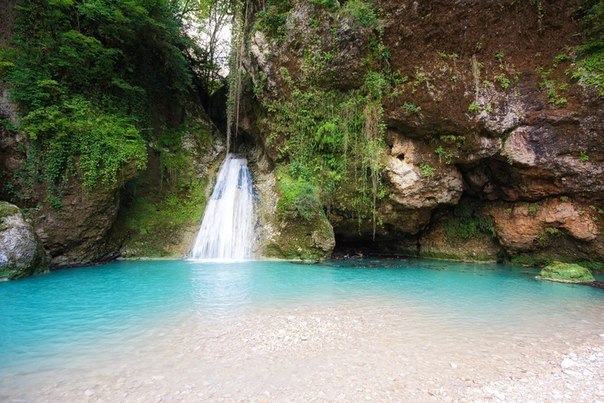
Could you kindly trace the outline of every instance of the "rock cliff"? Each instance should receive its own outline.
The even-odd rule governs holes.
[[[249,56],[244,64],[250,79],[246,100],[246,130],[255,137],[271,167],[287,166],[295,174],[297,154],[283,149],[291,146],[295,131],[305,130],[287,122],[292,112],[280,106],[291,102],[306,110],[306,114],[337,126],[342,114],[324,112],[339,104],[325,102],[321,91],[333,91],[342,99],[366,90],[373,71],[385,79],[379,98],[385,143],[378,154],[382,192],[376,199],[374,223],[367,215],[359,218],[350,202],[337,202],[338,197],[323,197],[321,210],[325,210],[339,245],[371,245],[369,249],[439,257],[510,260],[532,263],[555,259],[604,262],[603,210],[604,206],[604,104],[601,90],[588,84],[578,72],[578,46],[586,40],[585,16],[594,4],[575,0],[518,2],[513,0],[495,2],[403,1],[376,1],[371,9],[362,1],[335,2],[265,2],[251,6],[253,16],[247,24]],[[342,180],[335,191],[352,198],[357,185]],[[315,150],[323,146],[323,128],[316,129]],[[275,226],[285,228],[300,219],[290,217]],[[363,95],[364,108],[371,104],[369,95]],[[270,192],[284,197],[277,185]],[[280,127],[266,122],[285,120]],[[316,110],[305,99],[313,96]]]

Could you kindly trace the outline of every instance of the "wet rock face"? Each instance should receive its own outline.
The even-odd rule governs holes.
[[[316,214],[310,220],[291,220],[285,219],[279,215],[277,205],[280,197],[277,188],[276,177],[265,154],[258,149],[249,158],[254,184],[259,200],[255,205],[258,224],[256,228],[257,241],[255,246],[254,255],[260,257],[283,259],[322,260],[330,257],[335,247],[335,236],[332,226],[322,211]]]
[[[502,245],[510,251],[522,251],[531,250],[537,242],[549,236],[557,236],[562,232],[576,240],[586,242],[594,241],[599,233],[596,218],[587,206],[571,202],[554,199],[538,203],[527,203],[517,204],[512,207],[508,206],[493,206],[488,210],[494,220],[498,237]]]
[[[18,207],[6,202],[0,201],[0,278],[4,278],[15,279],[31,275],[46,270],[46,257],[43,249],[31,225],[25,220],[21,211]]]
[[[106,237],[117,215],[119,204],[119,193],[117,189],[99,187],[91,191],[83,190],[80,183],[72,178],[68,186],[63,193],[61,208],[54,208],[46,204],[35,218],[36,233],[42,242],[50,257],[50,263],[54,266],[60,266],[90,263],[111,258],[117,252],[110,249],[106,242]]]
[[[584,4],[578,0],[554,2],[520,2],[509,0],[487,4],[478,0],[456,4],[443,0],[421,2],[412,0],[384,1],[374,3],[384,29],[381,37],[389,55],[386,66],[393,77],[382,101],[387,132],[382,178],[387,195],[377,205],[377,236],[394,243],[416,237],[420,249],[437,256],[440,252],[450,255],[490,257],[540,253],[571,259],[604,259],[603,221],[604,183],[604,101],[595,90],[570,77],[567,72],[573,68],[574,49],[583,42],[581,21]],[[248,62],[249,71],[266,73],[268,93],[277,98],[284,96],[277,72],[286,67],[294,81],[303,75],[300,69],[308,42],[306,37],[315,7],[302,0],[287,16],[286,37],[282,42],[272,42],[257,32],[251,48],[253,56]],[[325,85],[342,90],[361,87],[368,67],[365,55],[371,48],[365,28],[353,27],[343,17],[320,21],[319,31],[324,43],[336,49],[327,65],[333,79]],[[455,246],[443,238],[443,221],[464,196],[478,200],[484,208],[480,213],[493,219],[497,236],[470,240]],[[359,223],[345,206],[331,206],[328,218],[338,237],[351,241],[352,233],[359,233],[359,239],[369,239],[371,224]],[[279,137],[263,148],[272,162],[278,166]],[[262,145],[270,134],[257,127],[257,137]]]

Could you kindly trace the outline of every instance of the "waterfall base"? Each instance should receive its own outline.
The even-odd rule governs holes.
[[[200,229],[189,257],[196,260],[209,260],[234,261],[249,260],[253,258],[253,220],[254,214],[252,181],[246,159],[229,153],[220,168],[214,189],[206,207]]]

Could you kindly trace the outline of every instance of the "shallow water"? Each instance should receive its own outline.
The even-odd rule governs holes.
[[[104,371],[117,365],[127,378],[151,368],[156,372],[167,373],[180,383],[185,372],[193,366],[200,375],[205,371],[194,358],[206,360],[208,374],[231,358],[244,357],[261,367],[287,357],[291,354],[303,354],[307,366],[310,352],[320,353],[316,358],[321,362],[327,351],[348,351],[349,355],[334,354],[331,360],[353,368],[356,361],[367,363],[373,350],[376,367],[390,355],[395,368],[402,361],[413,359],[415,370],[429,372],[453,360],[471,360],[473,368],[495,354],[507,362],[537,349],[561,349],[571,341],[575,343],[592,340],[604,331],[604,291],[588,287],[536,281],[534,270],[514,267],[415,260],[359,260],[310,265],[279,262],[255,262],[220,264],[179,261],[116,262],[101,266],[63,270],[32,278],[0,284],[0,392],[16,388],[26,390],[62,382],[86,371],[98,377],[109,376]],[[222,377],[207,384],[222,384]]]

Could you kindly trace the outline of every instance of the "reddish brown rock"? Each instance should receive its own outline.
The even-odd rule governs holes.
[[[498,205],[489,207],[488,212],[493,218],[499,240],[504,247],[513,252],[528,251],[535,249],[537,243],[549,234],[554,235],[560,231],[578,241],[587,242],[594,241],[599,234],[594,215],[589,207],[579,203],[551,199],[538,203],[522,203],[514,205]]]

